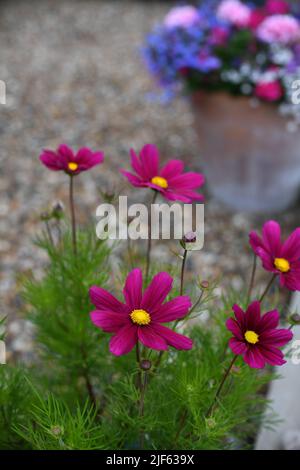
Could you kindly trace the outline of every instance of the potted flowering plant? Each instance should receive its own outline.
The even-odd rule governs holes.
[[[281,328],[277,301],[270,289],[277,285],[288,290],[300,290],[300,228],[296,229],[285,242],[281,240],[280,226],[274,221],[267,221],[261,235],[250,232],[250,246],[254,254],[254,262],[247,289],[215,299],[214,282],[196,278],[190,286],[185,279],[186,257],[192,255],[197,236],[193,233],[186,234],[178,247],[178,266],[156,264],[151,257],[151,243],[148,242],[147,252],[129,259],[125,248],[117,273],[113,272],[110,265],[111,247],[86,228],[79,228],[76,222],[75,183],[82,173],[103,163],[104,155],[84,147],[77,152],[62,144],[56,151],[44,150],[39,159],[49,170],[65,173],[69,180],[70,224],[62,212],[62,207],[56,205],[52,211],[42,217],[47,229],[37,243],[47,254],[49,261],[43,277],[36,279],[32,276],[25,280],[26,313],[35,327],[35,352],[30,365],[10,363],[0,368],[0,447],[8,449],[62,450],[91,449],[217,449],[245,448],[254,436],[267,403],[260,389],[274,378],[271,367],[284,365],[288,356],[282,349],[294,337],[291,328],[299,320],[280,318],[286,325]],[[120,171],[134,187],[151,193],[151,201],[160,198],[188,203],[203,199],[198,191],[204,183],[203,175],[184,171],[183,161],[171,160],[161,167],[158,149],[149,143],[137,154],[131,150],[131,171]],[[264,269],[270,273],[270,280],[262,291],[255,284],[256,260],[261,260]],[[204,311],[209,312],[209,319],[202,324],[198,319]]]
[[[252,211],[283,210],[296,198],[300,182],[299,137],[297,131],[300,120],[300,109],[292,98],[295,84],[300,72],[300,9],[282,0],[267,0],[260,6],[244,3],[238,0],[204,2],[200,7],[188,5],[174,8],[168,13],[163,22],[148,35],[143,50],[143,54],[147,67],[158,83],[164,87],[170,95],[182,90],[189,94],[195,115],[195,127],[199,135],[201,162],[209,181],[212,193],[234,208]]]

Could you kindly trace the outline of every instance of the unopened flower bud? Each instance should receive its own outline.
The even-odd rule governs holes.
[[[292,325],[300,325],[300,315],[297,313],[295,313],[291,315],[290,314],[289,321]]]
[[[151,361],[149,360],[141,360],[140,364],[140,368],[145,371],[147,371],[151,369],[152,365]]]
[[[51,434],[55,436],[55,437],[59,437],[62,433],[63,435],[63,429],[59,426],[53,426],[50,430]]]
[[[201,289],[202,289],[204,290],[209,288],[209,281],[208,281],[205,280],[201,281],[200,285]]]
[[[55,203],[52,208],[52,216],[57,219],[61,219],[63,217],[64,211],[64,206],[62,202],[59,201]]]
[[[183,240],[184,243],[195,243],[197,239],[197,235],[196,232],[192,232],[192,231],[184,235]]]

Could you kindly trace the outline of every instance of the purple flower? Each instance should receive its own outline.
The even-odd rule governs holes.
[[[75,154],[71,148],[64,144],[61,144],[56,151],[44,149],[40,157],[41,162],[49,169],[53,171],[63,171],[71,175],[76,175],[84,171],[86,171],[103,162],[104,158],[104,154],[101,152],[92,152],[89,148],[85,147],[81,148]]]
[[[271,220],[264,224],[261,238],[255,232],[251,232],[249,235],[250,244],[255,254],[261,258],[264,269],[280,276],[280,285],[292,291],[300,290],[300,228],[298,228],[290,235],[286,241],[282,242],[281,239],[281,230],[279,224],[276,222]]]
[[[226,325],[227,329],[234,335],[229,341],[229,345],[233,353],[238,355],[242,355],[245,362],[252,368],[263,368],[266,363],[275,366],[283,365],[285,362],[283,354],[279,348],[285,345],[292,339],[293,335],[291,331],[286,329],[278,329],[279,319],[279,313],[275,310],[268,312],[261,316],[260,305],[259,301],[254,301],[249,306],[245,312],[237,305],[233,306],[235,317],[227,320]]]
[[[192,340],[166,327],[161,324],[171,322],[186,316],[191,306],[191,302],[188,296],[180,296],[164,302],[172,287],[173,279],[167,272],[158,273],[152,280],[150,284],[143,293],[142,286],[142,273],[140,269],[133,269],[127,277],[123,292],[125,303],[120,301],[107,291],[97,286],[90,287],[90,299],[97,309],[90,314],[92,322],[105,332],[113,334],[110,343],[110,350],[113,354],[118,356],[129,353],[138,342],[149,348],[160,351],[165,351],[170,346],[180,350],[188,350],[192,348]]]
[[[151,144],[146,144],[142,149],[138,157],[132,148],[131,151],[131,165],[134,173],[123,170],[120,171],[134,187],[147,187],[160,192],[163,197],[169,200],[178,200],[186,203],[190,203],[195,200],[203,201],[203,196],[194,190],[203,185],[205,180],[203,175],[199,173],[183,172],[184,164],[181,160],[171,160],[161,168],[159,168],[159,153],[157,147]]]

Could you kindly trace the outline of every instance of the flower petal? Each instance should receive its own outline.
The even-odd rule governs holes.
[[[111,338],[110,343],[110,350],[114,355],[118,356],[129,353],[133,348],[137,342],[137,327],[131,323],[129,323],[123,327]]]
[[[300,262],[297,261],[292,264],[291,270],[287,273],[281,274],[280,277],[280,282],[281,286],[285,286],[288,289],[292,291],[299,291],[300,289]]]
[[[258,248],[262,248],[265,249],[264,243],[257,233],[253,231],[252,230],[249,234],[249,242],[255,254],[256,253],[258,256]]]
[[[168,180],[169,186],[171,188],[175,190],[184,190],[184,189],[188,190],[198,188],[202,186],[204,184],[205,180],[204,176],[200,173],[186,172],[186,173],[176,176]]]
[[[189,310],[192,306],[190,298],[187,296],[179,296],[167,302],[158,308],[158,310],[154,313],[152,313],[152,318],[161,323],[174,321],[183,317],[187,315]]]
[[[247,345],[242,341],[237,340],[239,339],[234,338],[230,338],[229,342],[229,346],[233,353],[236,354],[240,355],[245,353],[247,350]]]
[[[258,330],[257,332],[261,334],[265,331],[276,328],[278,326],[279,322],[279,313],[277,310],[273,310],[264,314],[261,318],[259,323]]]
[[[102,329],[105,332],[111,333],[115,333],[121,328],[129,321],[125,315],[118,313],[112,313],[105,311],[95,310],[90,313],[91,320],[97,327]]]
[[[284,364],[287,362],[284,360],[284,356],[283,354],[280,350],[268,345],[263,345],[259,344],[259,349],[264,358],[267,363],[273,366],[279,366]]]
[[[234,310],[235,317],[242,331],[244,332],[245,326],[245,312],[236,304],[234,304],[232,308],[233,312]]]
[[[142,300],[141,304],[141,308],[151,313],[156,311],[155,310],[160,307],[163,302],[169,293],[172,287],[173,279],[168,273],[164,272],[160,272],[154,276],[151,282],[145,291]]]
[[[129,172],[122,169],[121,168],[120,173],[124,176],[125,176],[132,185],[136,187],[141,187],[145,186],[145,185],[141,179],[135,175]]]
[[[275,329],[271,330],[268,330],[259,335],[259,343],[263,346],[268,345],[276,347],[281,347],[288,343],[293,337],[293,334],[291,330],[285,329]]]
[[[243,333],[238,322],[232,318],[228,318],[226,322],[226,328],[233,333],[233,334],[237,339],[241,340],[245,339],[243,337]]]
[[[127,305],[132,310],[139,308],[141,304],[142,294],[142,272],[140,268],[134,269],[128,274],[123,292],[124,297]]]
[[[139,176],[143,179],[145,179],[145,173],[141,164],[138,157],[133,149],[130,149],[131,160],[131,164],[132,168],[137,174]]]
[[[252,368],[263,368],[265,365],[265,359],[258,347],[249,347],[247,351],[245,353],[243,357],[246,363]]]
[[[256,331],[258,327],[260,320],[261,316],[260,315],[260,302],[258,301],[253,301],[248,307],[245,316],[245,327],[249,330],[251,330]]]
[[[76,158],[71,148],[65,144],[62,144],[58,147],[57,152],[58,154],[64,158],[67,163],[72,161],[74,162]]]
[[[65,165],[64,164],[58,155],[54,152],[50,150],[44,150],[40,156],[40,160],[45,166],[51,170],[56,171],[64,170],[65,169]]]
[[[263,239],[266,247],[270,253],[271,254],[275,257],[280,254],[281,250],[281,231],[280,226],[276,221],[270,220],[264,224],[262,232],[263,234]]]
[[[145,179],[150,180],[154,177],[159,175],[159,154],[158,150],[156,146],[152,144],[145,144],[140,153],[140,159],[143,170],[145,177]]]
[[[281,254],[282,257],[290,261],[296,261],[300,259],[300,228],[295,229],[292,233],[288,238],[283,244]]]
[[[147,347],[155,350],[162,351],[169,349],[167,343],[164,339],[164,338],[155,332],[151,325],[151,326],[138,327],[138,337],[142,344],[143,344]]]
[[[92,286],[89,291],[90,298],[91,302],[95,305],[97,309],[105,311],[120,313],[125,314],[129,314],[130,312],[127,306],[122,303],[106,290],[100,287],[96,286]]]
[[[152,324],[152,329],[157,333],[162,336],[169,345],[179,350],[187,350],[191,349],[193,345],[193,341],[189,338],[174,331],[162,325],[155,323]]]
[[[183,172],[184,166],[184,165],[183,161],[179,160],[171,160],[167,162],[167,163],[161,170],[160,175],[168,180],[174,177],[179,175]]]

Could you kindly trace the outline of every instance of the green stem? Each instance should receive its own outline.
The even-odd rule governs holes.
[[[151,236],[151,208],[153,204],[154,204],[158,194],[158,192],[154,190],[154,193],[151,201],[148,207],[148,211],[149,211],[150,208],[150,214],[148,213],[148,241],[147,246],[146,263],[145,276],[147,281],[149,275],[151,256],[152,241]]]
[[[140,389],[139,411],[139,416],[142,421],[144,414],[145,394],[146,390],[147,382],[147,373],[144,371],[142,371],[142,377]],[[143,449],[144,447],[145,433],[143,427],[141,427],[140,436],[140,449]]]
[[[263,293],[260,298],[259,301],[262,302],[268,292],[274,281],[277,275],[278,274],[273,274]]]
[[[74,197],[74,178],[71,174],[70,178],[69,193],[69,199],[71,216],[72,232],[72,238],[73,250],[75,256],[77,253],[77,249],[76,228],[76,218],[75,214]]]
[[[46,220],[45,223],[47,234],[50,242],[53,247],[55,247],[55,245],[52,234],[49,222],[50,221]]]
[[[216,393],[214,399],[207,412],[205,416],[207,418],[209,418],[215,406],[216,401],[218,398],[221,392],[225,382],[238,356],[236,355],[235,355],[230,363],[229,367],[227,369],[224,374]]]

